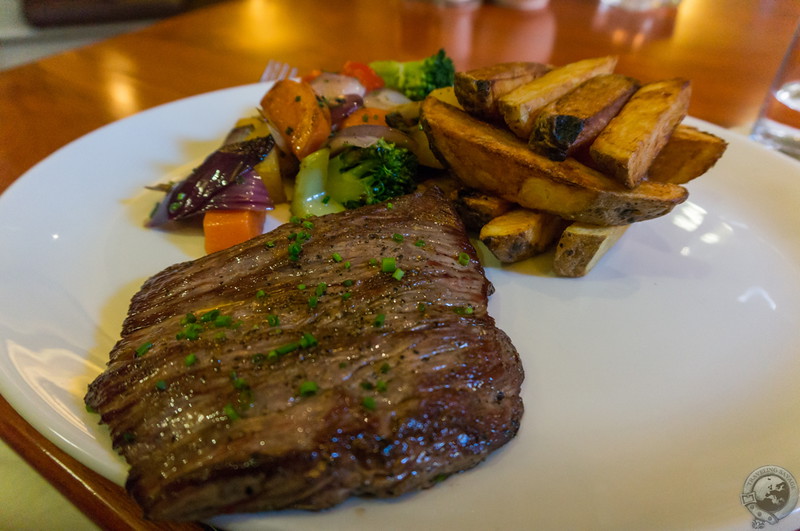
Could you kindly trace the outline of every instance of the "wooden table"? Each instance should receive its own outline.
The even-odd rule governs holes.
[[[438,5],[421,2],[390,0],[245,0],[220,3],[171,18],[146,29],[0,73],[0,193],[34,164],[67,143],[103,125],[151,107],[191,95],[256,81],[268,59],[279,59],[295,65],[301,73],[316,68],[337,70],[345,60],[418,59],[444,46],[460,70],[508,60],[536,60],[558,64],[611,53],[619,56],[618,71],[646,80],[679,76],[690,78],[694,86],[690,115],[727,127],[740,127],[754,120],[763,97],[800,16],[800,3],[781,0],[684,0],[679,8],[634,12],[601,7],[597,0],[555,0],[539,11],[521,11],[490,5]],[[37,433],[0,397],[0,436],[100,526],[120,529],[149,527],[122,489],[79,464]]]

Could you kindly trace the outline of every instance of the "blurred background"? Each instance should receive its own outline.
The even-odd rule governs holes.
[[[24,64],[58,52],[86,45],[100,40],[143,27],[158,19],[212,3],[217,0],[0,0],[0,71]]]

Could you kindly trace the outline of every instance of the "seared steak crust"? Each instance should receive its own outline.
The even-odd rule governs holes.
[[[193,520],[222,513],[299,508],[317,510],[331,507],[354,495],[387,497],[430,486],[449,475],[474,466],[516,434],[523,409],[519,391],[524,374],[515,348],[486,312],[490,287],[461,223],[440,192],[434,189],[384,204],[287,224],[234,248],[170,267],[146,281],[133,300],[106,370],[90,385],[86,400],[108,426],[115,446],[131,466],[126,487],[151,519]]]

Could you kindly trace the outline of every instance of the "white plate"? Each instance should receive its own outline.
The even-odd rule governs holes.
[[[545,258],[503,269],[491,264],[487,272],[497,289],[489,309],[520,350],[527,374],[523,390],[526,410],[519,436],[478,468],[450,479],[433,489],[394,500],[353,500],[321,514],[294,512],[218,518],[213,522],[231,529],[258,524],[270,529],[647,529],[749,529],[753,518],[740,501],[747,475],[763,465],[780,466],[800,478],[800,239],[800,165],[713,125],[689,121],[730,141],[728,152],[710,173],[690,185],[691,199],[667,217],[635,225],[587,278],[561,279],[544,275]],[[143,228],[142,222],[157,196],[142,187],[176,176],[215,147],[236,119],[253,111],[266,85],[250,85],[199,96],[155,108],[103,128],[68,145],[33,168],[0,197],[0,384],[3,396],[43,435],[87,466],[122,484],[127,466],[111,449],[106,433],[84,409],[82,400],[87,384],[100,372],[118,335],[129,298],[145,278],[170,264],[201,255],[201,237],[191,233],[173,235]],[[800,526],[797,510],[769,529],[790,529]]]

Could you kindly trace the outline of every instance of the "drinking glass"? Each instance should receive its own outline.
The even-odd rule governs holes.
[[[774,78],[761,109],[750,136],[754,139],[768,146],[781,151],[796,158],[800,158],[800,25],[797,26],[788,49]]]
[[[644,11],[666,7],[677,7],[680,3],[681,0],[600,0],[600,4],[604,6],[615,7],[631,11]]]

